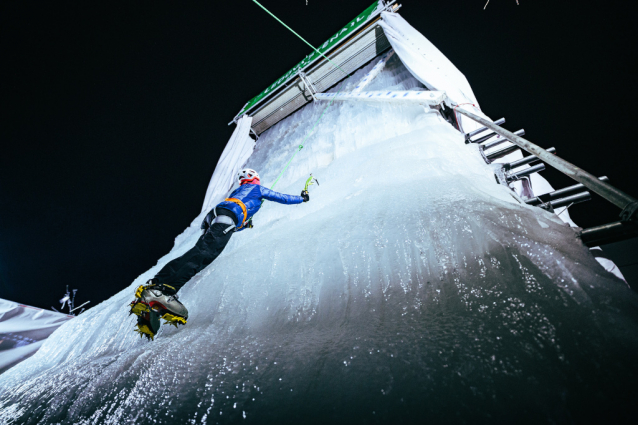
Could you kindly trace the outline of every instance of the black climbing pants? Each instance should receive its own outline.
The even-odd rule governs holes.
[[[234,231],[232,230],[225,234],[222,232],[230,226],[228,224],[214,223],[199,239],[194,247],[181,256],[172,260],[163,267],[160,271],[153,279],[154,283],[166,284],[174,287],[177,291],[188,282],[191,278],[210,264],[219,256],[229,241]]]

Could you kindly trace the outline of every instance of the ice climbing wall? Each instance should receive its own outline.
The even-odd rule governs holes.
[[[189,249],[200,235],[197,226],[190,227],[176,239],[175,248],[125,290],[63,326],[51,336],[36,355],[0,376],[0,422],[11,424],[103,424],[328,423],[556,422],[589,420],[602,404],[613,418],[637,392],[628,386],[636,381],[635,353],[638,348],[638,300],[622,282],[602,269],[568,226],[551,214],[525,204],[496,180],[474,147],[435,112],[416,105],[334,103],[275,189],[297,195],[311,171],[322,185],[312,186],[309,203],[291,206],[267,203],[255,218],[255,228],[234,235],[224,253],[183,288],[180,295],[192,314],[183,329],[163,328],[154,342],[143,341],[133,332],[134,318],[127,315],[134,288],[153,276],[169,260]],[[272,183],[326,105],[314,103],[288,117],[262,135],[246,165],[259,170],[264,185]],[[395,56],[367,89],[425,90]],[[347,91],[374,66],[374,61],[344,83]]]

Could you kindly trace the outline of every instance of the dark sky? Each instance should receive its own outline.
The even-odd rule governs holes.
[[[249,0],[180,2],[173,1],[75,2],[4,1],[0,6],[0,105],[0,297],[44,308],[55,307],[67,284],[79,289],[78,303],[90,299],[92,306],[123,289],[171,249],[175,237],[185,229],[200,210],[210,176],[233,128],[226,125],[243,105],[307,55],[311,50]],[[494,119],[505,116],[509,130],[526,129],[528,138],[544,147],[556,146],[559,155],[596,175],[607,175],[616,186],[637,197],[634,122],[636,114],[636,26],[631,2],[616,0],[596,2],[521,0],[492,0],[485,11],[484,0],[405,0],[400,14],[437,46],[467,77],[484,111]],[[315,45],[319,45],[373,2],[360,0],[263,0],[263,4]],[[619,211],[599,199],[571,208],[573,218],[583,227],[615,221]],[[572,184],[571,180],[553,171],[543,173],[556,188]]]

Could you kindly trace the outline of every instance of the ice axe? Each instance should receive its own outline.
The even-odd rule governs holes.
[[[309,186],[315,183],[318,185],[319,185],[319,183],[317,179],[311,174],[310,175],[305,184],[304,191],[308,191]]]

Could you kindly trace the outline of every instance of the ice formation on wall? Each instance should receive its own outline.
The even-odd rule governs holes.
[[[634,355],[638,348],[637,297],[619,280],[602,269],[568,226],[551,214],[524,204],[510,190],[496,183],[492,169],[483,162],[474,145],[466,145],[461,134],[435,112],[417,105],[333,104],[275,189],[297,195],[311,171],[322,184],[311,188],[311,202],[294,206],[267,203],[255,218],[255,228],[234,235],[224,254],[183,288],[181,298],[191,312],[188,325],[178,330],[164,327],[154,342],[142,341],[132,330],[135,319],[127,315],[134,288],[153,276],[163,264],[191,247],[199,236],[198,219],[177,238],[174,249],[126,289],[58,329],[35,356],[0,376],[0,423],[73,424],[291,423],[437,421],[556,421],[585,419],[599,406],[620,406],[636,393],[621,388],[636,378]],[[296,112],[262,135],[246,165],[259,170],[265,185],[272,183],[326,105],[314,103]],[[368,89],[425,90],[395,56]],[[348,89],[374,65],[374,61],[342,84]]]

